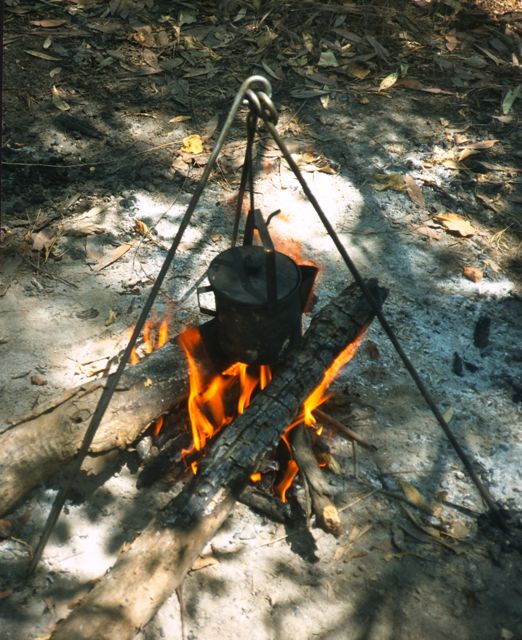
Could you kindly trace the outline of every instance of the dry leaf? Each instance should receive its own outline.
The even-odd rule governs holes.
[[[372,178],[375,181],[374,188],[379,191],[382,191],[386,189],[392,189],[398,191],[404,191],[406,188],[404,177],[402,174],[394,173],[389,174],[373,174]]]
[[[39,374],[35,374],[31,376],[30,381],[32,385],[40,386],[44,386],[48,384],[48,381],[40,375]]]
[[[45,28],[52,28],[61,26],[69,22],[65,19],[46,19],[42,20],[34,20],[29,22],[33,26]]]
[[[35,50],[25,50],[25,54],[26,53],[34,57],[36,57],[44,60],[53,61],[60,61],[61,59],[55,56],[52,56],[43,52]]]
[[[361,64],[355,62],[351,62],[343,66],[343,70],[345,70],[351,75],[360,80],[364,80],[371,72],[369,68]]]
[[[404,181],[406,188],[407,193],[411,201],[419,207],[424,208],[425,204],[424,196],[420,187],[412,177],[408,175],[404,176]]]
[[[320,55],[318,66],[321,67],[335,67],[339,66],[334,54],[330,51],[323,51]]]
[[[183,139],[183,145],[181,151],[185,153],[198,154],[203,153],[203,142],[201,137],[197,134],[193,134],[188,136]]]
[[[150,233],[148,226],[142,221],[136,218],[133,220],[134,224],[133,230],[137,233],[142,236],[148,236]]]
[[[194,562],[191,567],[191,571],[196,571],[212,566],[219,564],[219,561],[215,557],[211,556],[199,556]]]
[[[490,139],[486,140],[479,141],[468,145],[466,145],[466,149],[477,150],[489,149],[499,142],[499,139]]]
[[[67,111],[71,108],[69,104],[63,99],[63,95],[61,91],[57,87],[53,85],[52,90],[52,102],[56,108],[62,111]]]
[[[399,72],[395,72],[391,74],[390,74],[383,79],[380,83],[378,91],[383,91],[388,89],[392,87],[397,81],[399,77]]]
[[[144,387],[146,388],[150,388],[152,385],[153,387],[153,382],[151,378],[148,377],[144,382]]]
[[[468,266],[463,267],[463,275],[469,280],[476,283],[481,281],[484,275],[482,270],[476,267]]]
[[[508,115],[512,108],[515,101],[522,92],[522,83],[516,87],[509,90],[506,94],[502,102],[501,108],[504,116]]]
[[[130,250],[135,243],[133,242],[125,243],[101,256],[92,267],[93,270],[97,272],[102,270],[118,260]]]
[[[188,115],[177,115],[169,120],[169,123],[177,123],[184,122],[190,120],[191,120],[192,116]]]
[[[458,214],[451,212],[447,212],[445,213],[437,214],[433,219],[449,232],[461,237],[471,237],[476,233],[476,229],[471,224],[468,220]]]
[[[404,494],[409,501],[431,512],[432,511],[432,507],[425,499],[416,487],[411,484],[405,480],[399,478],[398,482]]]

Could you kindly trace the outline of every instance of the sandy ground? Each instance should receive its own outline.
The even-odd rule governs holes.
[[[522,556],[496,530],[477,526],[484,506],[456,455],[425,405],[377,322],[357,355],[336,381],[328,410],[378,447],[372,454],[360,449],[355,467],[351,445],[327,428],[325,436],[342,472],[326,474],[342,517],[344,533],[337,539],[306,523],[298,505],[303,491],[299,478],[292,493],[296,519],[285,528],[239,504],[183,584],[183,608],[174,593],[135,640],[238,638],[274,640],[284,637],[373,640],[431,638],[514,640],[522,637]],[[280,104],[282,130],[296,158],[308,167],[307,180],[364,276],[375,277],[391,291],[384,311],[495,499],[514,512],[513,532],[520,536],[522,501],[522,298],[520,262],[520,129],[495,120],[467,125],[468,142],[500,138],[503,152],[485,149],[480,161],[512,166],[513,173],[497,172],[488,181],[432,159],[448,149],[449,130],[463,129],[451,96],[421,101],[414,94],[370,94],[367,101],[335,93],[327,106],[311,100],[296,118],[292,105]],[[196,162],[188,173],[147,157],[114,173],[94,164],[88,178],[77,179],[76,168],[57,181],[29,166],[6,182],[6,227],[0,265],[0,426],[56,393],[86,381],[91,370],[121,350],[160,265],[189,200],[199,170]],[[136,490],[136,479],[141,461],[135,450],[90,464],[66,506],[34,578],[19,578],[43,525],[61,477],[34,491],[17,510],[4,516],[10,532],[0,542],[0,635],[7,640],[44,638],[112,564],[121,545],[134,537],[187,480]],[[205,192],[155,307],[159,317],[168,309],[171,333],[202,320],[192,287],[215,255],[229,246],[241,135],[239,127],[225,153],[223,168]],[[277,246],[282,251],[296,248],[321,266],[317,310],[351,279],[310,205],[273,146],[268,146],[256,186],[257,203],[264,213],[283,210],[270,226]],[[10,126],[26,154],[65,152],[79,158],[103,142],[78,137],[54,127],[22,130],[11,114]],[[170,111],[158,111],[153,118],[127,112],[125,134],[138,146],[163,144]],[[428,518],[382,492],[409,491],[413,486],[436,508]],[[423,204],[405,190],[381,189],[383,174],[410,175],[423,193]],[[449,233],[433,216],[452,210],[473,225],[468,237]],[[134,244],[119,260],[96,272],[96,262],[128,241]],[[43,250],[34,249],[38,223],[56,214],[44,227]],[[135,233],[135,218],[151,228],[154,242]],[[489,319],[489,334],[481,343],[476,334],[480,318]],[[191,130],[182,122],[174,135],[180,142]],[[478,282],[465,276],[465,266],[481,271]],[[56,242],[45,259],[45,241],[56,233]],[[212,127],[211,106],[199,124]]]

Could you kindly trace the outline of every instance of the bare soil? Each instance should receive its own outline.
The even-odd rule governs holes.
[[[479,495],[376,322],[356,357],[337,380],[327,410],[379,447],[373,454],[359,448],[356,465],[351,444],[327,428],[324,434],[341,472],[325,471],[343,520],[344,533],[336,539],[307,522],[301,508],[304,489],[298,477],[290,499],[295,518],[285,528],[239,504],[184,582],[182,602],[173,593],[135,640],[237,638],[269,640],[285,637],[370,640],[433,638],[512,640],[522,638],[522,464],[522,216],[522,15],[516,2],[405,1],[345,4],[324,2],[190,2],[70,0],[56,3],[7,0],[4,8],[2,186],[0,265],[0,427],[57,393],[102,373],[123,348],[195,187],[237,89],[248,75],[259,72],[271,80],[281,133],[363,276],[376,278],[391,291],[384,311],[495,499],[511,512],[511,537],[489,524]],[[113,563],[117,553],[181,487],[188,477],[137,490],[141,443],[130,451],[88,460],[33,578],[22,577],[62,477],[56,476],[0,521],[0,635],[7,640],[50,638],[54,627]],[[171,334],[204,320],[197,307],[194,285],[215,255],[229,246],[234,202],[244,150],[244,111],[235,124],[155,307],[157,318],[168,312]],[[261,132],[256,201],[265,214],[282,209],[270,226],[278,249],[315,261],[321,268],[316,309],[341,290],[351,278],[275,145]],[[432,516],[404,504],[399,496],[430,503]],[[187,136],[200,136],[203,152],[187,152]]]

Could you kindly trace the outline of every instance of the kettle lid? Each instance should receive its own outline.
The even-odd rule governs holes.
[[[267,265],[265,248],[258,246],[248,245],[229,248],[214,258],[209,266],[208,273],[208,278],[215,293],[224,296],[233,302],[253,306],[264,306],[268,303],[267,282]],[[295,262],[285,254],[275,251],[275,269],[277,289],[277,302],[282,301],[290,295],[299,287],[301,277],[299,269]]]

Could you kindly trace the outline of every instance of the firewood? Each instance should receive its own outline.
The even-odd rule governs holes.
[[[248,409],[218,435],[200,466],[199,472],[167,507],[159,513],[136,539],[121,550],[115,564],[64,621],[59,622],[52,636],[52,640],[70,640],[75,637],[84,640],[130,640],[153,616],[161,604],[180,584],[195,559],[232,510],[235,499],[241,492],[264,455],[277,444],[285,428],[299,411],[303,401],[320,382],[326,369],[345,346],[353,341],[370,322],[374,314],[366,300],[356,286],[352,285],[325,307],[313,320],[301,344],[289,355],[264,392],[255,397]],[[373,296],[382,302],[386,294],[374,281],[369,281]]]
[[[327,532],[339,537],[342,532],[342,525],[339,514],[331,499],[331,494],[324,474],[320,468],[313,452],[309,435],[304,425],[300,424],[292,431],[292,447],[293,453],[299,466],[300,473],[307,484],[311,500],[312,511],[316,518],[317,524]]]
[[[13,508],[29,491],[66,465],[78,452],[88,424],[102,392],[106,379],[102,378],[82,385],[51,399],[20,418],[0,427],[0,479],[0,516]],[[124,449],[134,442],[151,421],[184,399],[188,392],[188,370],[184,352],[175,340],[151,354],[134,366],[128,366],[96,434],[90,450],[94,453],[106,452],[112,449]],[[208,357],[200,352],[197,359],[215,374]]]

